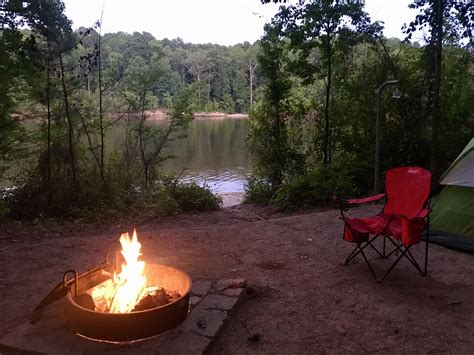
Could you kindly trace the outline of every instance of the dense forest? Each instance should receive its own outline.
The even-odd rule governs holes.
[[[388,39],[383,36],[383,23],[372,20],[364,10],[363,1],[305,1],[283,7],[265,27],[265,34],[260,43],[259,67],[264,81],[262,96],[251,115],[250,147],[253,153],[254,163],[253,175],[249,181],[247,197],[250,201],[272,202],[281,207],[288,208],[326,204],[343,196],[355,196],[382,190],[382,183],[374,184],[377,91],[380,95],[379,131],[380,137],[380,180],[387,169],[399,166],[416,165],[430,169],[432,173],[433,192],[437,192],[437,182],[441,172],[445,170],[474,134],[474,79],[472,26],[474,18],[474,4],[470,2],[435,0],[416,0],[409,6],[419,12],[415,19],[403,27],[406,37],[403,41],[396,39]],[[411,43],[410,38],[420,30],[424,35],[424,43]],[[394,83],[398,85],[377,90],[389,82]]]
[[[301,2],[297,5],[285,5],[265,27],[265,34],[260,41],[229,46],[184,43],[181,39],[156,39],[149,33],[102,33],[100,18],[93,27],[73,30],[61,1],[9,1],[0,3],[0,167],[0,178],[10,180],[16,188],[3,190],[0,206],[0,214],[17,218],[124,210],[148,210],[157,213],[218,207],[219,199],[208,188],[179,182],[179,177],[164,174],[161,163],[168,158],[163,151],[169,141],[179,139],[196,111],[218,111],[250,114],[249,146],[253,159],[253,170],[248,182],[247,201],[271,202],[285,209],[329,202],[335,196],[365,194],[373,189],[376,98],[374,91],[387,80],[398,80],[398,84],[381,91],[380,134],[380,173],[393,166],[414,164],[430,168],[436,178],[474,134],[473,101],[474,85],[472,29],[473,5],[467,2],[432,0],[415,1],[411,6],[419,10],[419,16],[405,27],[406,41],[384,38],[382,24],[370,19],[361,2],[323,0]],[[125,125],[124,146],[117,149],[106,144],[110,128],[118,124]],[[167,124],[159,127],[147,125],[147,110],[165,109]],[[421,27],[430,29],[424,43],[411,43],[410,36]],[[34,118],[38,129],[28,130],[23,121]]]

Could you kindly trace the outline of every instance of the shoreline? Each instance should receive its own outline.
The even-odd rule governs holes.
[[[193,112],[193,119],[214,119],[218,120],[225,119],[248,119],[250,115],[241,113],[234,113],[230,114],[222,112]],[[167,119],[167,114],[165,110],[161,109],[157,109],[153,110],[149,110],[145,112],[147,119],[155,121],[161,121]]]
[[[217,120],[230,119],[248,119],[250,115],[241,113],[235,113],[229,114],[221,112],[193,112],[193,119],[213,119]],[[157,109],[153,110],[149,110],[145,111],[145,115],[148,120],[153,121],[164,121],[168,119],[166,111],[161,109]],[[29,114],[25,114],[13,113],[12,117],[20,121],[39,121],[40,119]],[[129,113],[130,116],[139,116],[139,113]],[[112,114],[112,118],[115,115],[120,115],[118,114]]]

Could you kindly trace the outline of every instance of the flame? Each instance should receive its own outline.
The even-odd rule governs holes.
[[[149,291],[147,287],[147,279],[144,273],[145,262],[138,260],[140,255],[141,245],[138,241],[135,229],[131,240],[128,233],[121,234],[120,241],[122,248],[121,253],[125,260],[121,267],[121,273],[114,273],[113,278],[95,287],[91,291],[91,295],[94,301],[97,310],[113,313],[127,313],[132,311],[136,305]]]

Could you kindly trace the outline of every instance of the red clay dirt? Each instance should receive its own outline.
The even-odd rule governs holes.
[[[470,354],[474,351],[474,256],[430,245],[430,268],[428,277],[423,277],[404,259],[383,284],[376,283],[362,258],[358,258],[348,266],[342,266],[343,260],[352,249],[352,245],[341,240],[343,224],[337,210],[316,210],[293,214],[282,214],[251,206],[239,206],[212,212],[182,215],[164,219],[144,221],[136,225],[145,261],[161,263],[182,269],[195,279],[246,277],[251,288],[255,291],[233,316],[213,347],[213,353],[404,353],[408,352]],[[7,223],[0,224],[0,305],[1,313],[0,338],[12,329],[28,319],[31,311],[61,278],[64,271],[73,268],[84,271],[102,262],[106,251],[119,249],[119,234],[134,227],[130,221],[122,220],[109,226],[78,223],[63,226],[39,224],[31,226]],[[381,274],[390,263],[369,252],[376,271]],[[365,206],[354,211],[359,215],[367,215],[379,210],[378,206]],[[423,244],[414,247],[415,256],[423,257]]]

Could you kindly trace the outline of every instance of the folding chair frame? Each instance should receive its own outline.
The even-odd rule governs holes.
[[[403,257],[404,257],[419,271],[422,276],[426,276],[428,272],[428,260],[429,238],[429,214],[428,214],[425,226],[426,232],[424,270],[422,270],[420,266],[410,251],[410,249],[413,245],[406,246],[400,243],[398,245],[387,232],[387,230],[394,216],[391,217],[384,228],[381,233],[377,234],[365,241],[356,241],[356,246],[346,259],[343,265],[347,265],[350,261],[360,254],[362,255],[371,273],[378,283],[383,282],[390,273]],[[397,253],[398,257],[390,266],[381,279],[378,278],[364,251],[369,246],[383,259],[389,258],[392,254]],[[379,237],[383,237],[383,244],[382,251],[372,244]],[[386,254],[386,243],[387,239],[395,248],[389,252],[391,253]],[[340,203],[340,209],[342,217],[345,219],[344,210],[348,207]],[[430,206],[430,200],[428,199],[427,205]],[[346,225],[347,229],[351,226]]]

